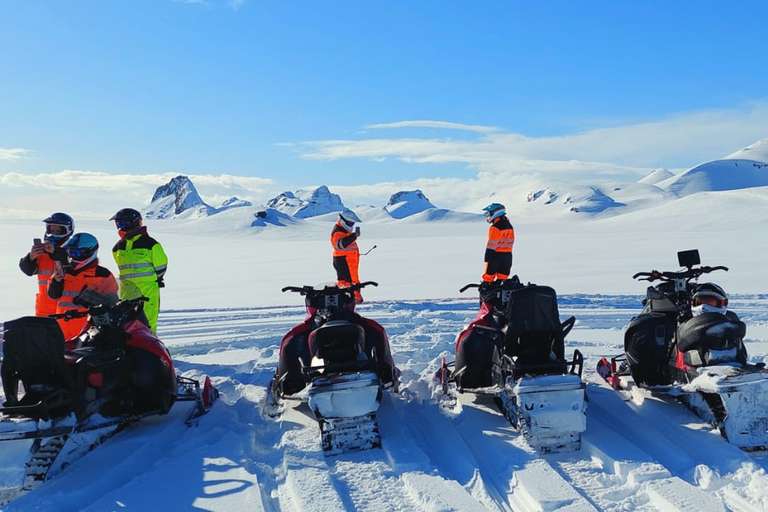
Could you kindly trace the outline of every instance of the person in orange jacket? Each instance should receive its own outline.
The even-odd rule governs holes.
[[[506,216],[506,211],[504,205],[497,203],[493,203],[482,209],[486,213],[487,221],[490,225],[484,259],[485,263],[485,270],[482,278],[484,282],[491,282],[495,280],[503,280],[508,278],[511,271],[513,257],[512,252],[515,239],[514,229]]]
[[[360,282],[358,271],[359,263],[359,249],[356,241],[360,234],[360,227],[355,227],[355,222],[362,222],[352,210],[346,209],[339,213],[338,219],[331,232],[330,240],[333,251],[333,265],[337,275],[337,286],[342,287],[349,287]],[[356,303],[362,303],[363,299],[358,289],[354,292]]]
[[[42,221],[47,225],[43,241],[36,239],[28,254],[21,258],[19,262],[20,270],[29,276],[37,275],[38,292],[35,301],[35,316],[46,316],[56,313],[57,301],[48,297],[47,291],[50,279],[53,275],[56,264],[67,265],[67,254],[61,247],[71,236],[74,231],[74,220],[66,213],[56,212]]]
[[[65,269],[60,266],[55,270],[47,291],[49,297],[58,300],[56,313],[60,314],[70,310],[86,311],[82,306],[75,304],[74,300],[82,291],[86,287],[90,290],[106,295],[113,294],[117,297],[118,285],[114,275],[107,269],[98,264],[98,241],[93,235],[86,233],[76,233],[62,247],[67,253],[69,265]],[[86,317],[66,320],[63,318],[57,319],[64,335],[65,340],[70,340],[80,334],[87,321]]]

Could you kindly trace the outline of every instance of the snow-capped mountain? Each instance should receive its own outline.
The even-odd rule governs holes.
[[[675,174],[664,168],[659,168],[654,170],[645,177],[637,182],[640,183],[654,185],[675,176]]]
[[[157,188],[148,206],[142,209],[144,217],[150,219],[161,219],[182,217],[186,218],[207,216],[215,213],[216,209],[210,206],[203,201],[192,182],[187,176],[178,175],[167,184]]]
[[[768,139],[764,139],[745,148],[718,160],[703,163],[679,175],[658,183],[658,186],[681,197],[700,192],[723,191],[768,186]]]
[[[241,207],[248,206],[252,206],[252,203],[249,201],[240,199],[234,196],[224,200],[218,210],[221,210],[231,208]]]
[[[327,186],[323,185],[313,190],[299,190],[294,193],[286,191],[267,202],[267,206],[280,212],[294,217],[303,219],[340,211],[345,208],[339,195],[330,192]]]
[[[401,219],[424,211],[424,210],[436,208],[419,189],[411,191],[401,191],[392,195],[384,208],[394,219]]]

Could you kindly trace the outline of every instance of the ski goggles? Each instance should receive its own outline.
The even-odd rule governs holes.
[[[68,226],[57,224],[46,224],[46,234],[59,235],[65,235],[68,231]]]
[[[127,220],[115,220],[115,223],[118,230],[125,231],[135,227],[136,223],[135,221]]]
[[[67,253],[70,258],[75,261],[82,261],[86,259],[90,256],[91,250],[82,248],[68,248]]]

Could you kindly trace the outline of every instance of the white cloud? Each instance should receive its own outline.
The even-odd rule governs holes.
[[[468,125],[459,123],[439,121],[417,120],[405,121],[374,124],[363,126],[367,129],[385,129],[408,128],[431,128],[457,130],[485,133],[490,133],[500,131],[497,127],[477,125]]]
[[[532,137],[514,133],[500,133],[490,128],[432,121],[411,121],[369,125],[365,128],[406,128],[416,126],[470,130],[479,134],[475,140],[456,140],[448,138],[373,138],[354,140],[331,140],[305,142],[298,146],[303,150],[302,158],[313,160],[335,160],[351,158],[365,158],[380,162],[392,157],[409,163],[464,164],[481,172],[501,173],[538,172],[573,176],[575,172],[591,171],[582,176],[589,181],[599,176],[614,177],[626,171],[632,177],[656,167],[692,167],[698,163],[723,157],[768,135],[768,102],[762,101],[736,108],[682,114],[657,121],[617,127],[596,129],[575,134],[549,137]]]
[[[0,160],[6,160],[10,161],[17,160],[24,158],[32,152],[26,149],[20,148],[0,148]]]

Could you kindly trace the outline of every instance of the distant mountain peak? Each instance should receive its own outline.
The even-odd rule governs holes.
[[[343,210],[345,207],[342,202],[340,196],[331,192],[326,185],[322,185],[314,189],[306,190],[299,190],[294,193],[288,191],[284,192],[268,201],[267,207],[272,208],[282,213],[298,218],[308,218],[329,213]]]
[[[420,189],[410,191],[401,191],[396,193],[391,196],[387,204],[384,208],[394,219],[401,219],[422,212],[428,209],[436,208],[428,199]]]
[[[663,181],[671,178],[675,176],[675,174],[664,168],[656,168],[646,176],[637,182],[649,185],[654,185]]]
[[[192,216],[206,216],[215,213],[215,209],[205,203],[199,195],[191,180],[186,176],[180,175],[171,179],[169,183],[157,188],[152,198],[150,205],[144,208],[145,216],[149,218],[162,219],[178,216],[186,213]]]

